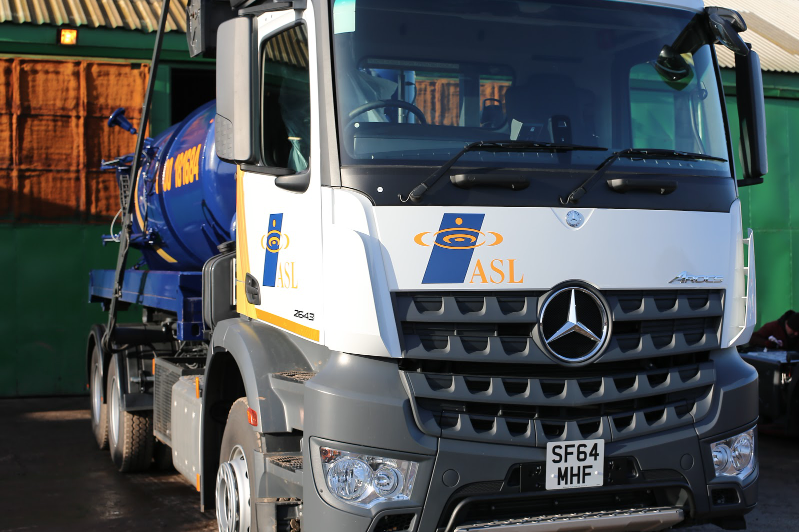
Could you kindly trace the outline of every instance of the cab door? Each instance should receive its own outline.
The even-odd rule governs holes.
[[[256,165],[242,165],[238,171],[237,218],[237,307],[240,313],[317,343],[322,343],[321,199],[319,141],[319,114],[317,92],[314,19],[312,5],[302,12],[291,10],[263,14],[257,19],[259,107],[256,125],[260,163]]]

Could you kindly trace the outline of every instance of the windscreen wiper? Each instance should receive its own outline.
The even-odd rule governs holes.
[[[649,157],[660,159],[706,160],[725,162],[728,160],[721,158],[703,154],[664,149],[649,149],[629,148],[614,153],[602,162],[596,169],[595,173],[590,176],[578,187],[571,192],[566,199],[560,197],[560,204],[565,205],[572,203],[576,204],[588,191],[588,185],[606,173],[606,172],[614,162],[621,158]]]
[[[518,151],[574,151],[578,150],[585,151],[607,151],[607,148],[599,147],[531,141],[509,140],[505,141],[478,141],[468,144],[452,158],[446,162],[429,177],[413,189],[404,200],[400,194],[399,199],[404,203],[410,200],[414,203],[418,203],[427,190],[433,186],[465,153],[472,151],[503,151],[507,152]]]

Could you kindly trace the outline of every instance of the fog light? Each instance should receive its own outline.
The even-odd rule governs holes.
[[[402,475],[397,468],[383,465],[384,466],[379,467],[374,476],[374,486],[377,493],[383,497],[392,497],[402,486]]]
[[[732,476],[742,479],[746,477],[753,471],[756,462],[755,457],[754,428],[745,432],[729,438],[711,444],[711,449],[714,467],[716,476]]]
[[[344,502],[365,508],[369,508],[380,502],[406,500],[410,498],[419,464],[415,462],[347,452],[324,447],[319,450],[326,484],[333,496]]]

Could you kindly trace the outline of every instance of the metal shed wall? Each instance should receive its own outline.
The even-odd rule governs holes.
[[[799,229],[799,188],[793,183],[799,170],[799,153],[796,149],[799,138],[799,99],[782,97],[767,97],[766,102],[768,141],[769,171],[763,184],[740,189],[744,229],[750,227],[754,229],[757,273],[757,310],[758,326],[776,319],[790,308],[799,310]],[[736,166],[740,169],[740,159],[737,154],[739,135],[737,117],[736,98],[728,95],[727,100],[730,121],[736,153]]]

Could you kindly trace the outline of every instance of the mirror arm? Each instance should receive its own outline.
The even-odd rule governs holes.
[[[289,175],[277,176],[274,182],[277,187],[290,191],[300,193],[304,193],[308,188],[310,184],[311,175],[309,170],[298,173]]]
[[[756,185],[764,183],[764,179],[761,177],[750,177],[746,178],[737,180],[737,184],[738,188],[743,187]]]

